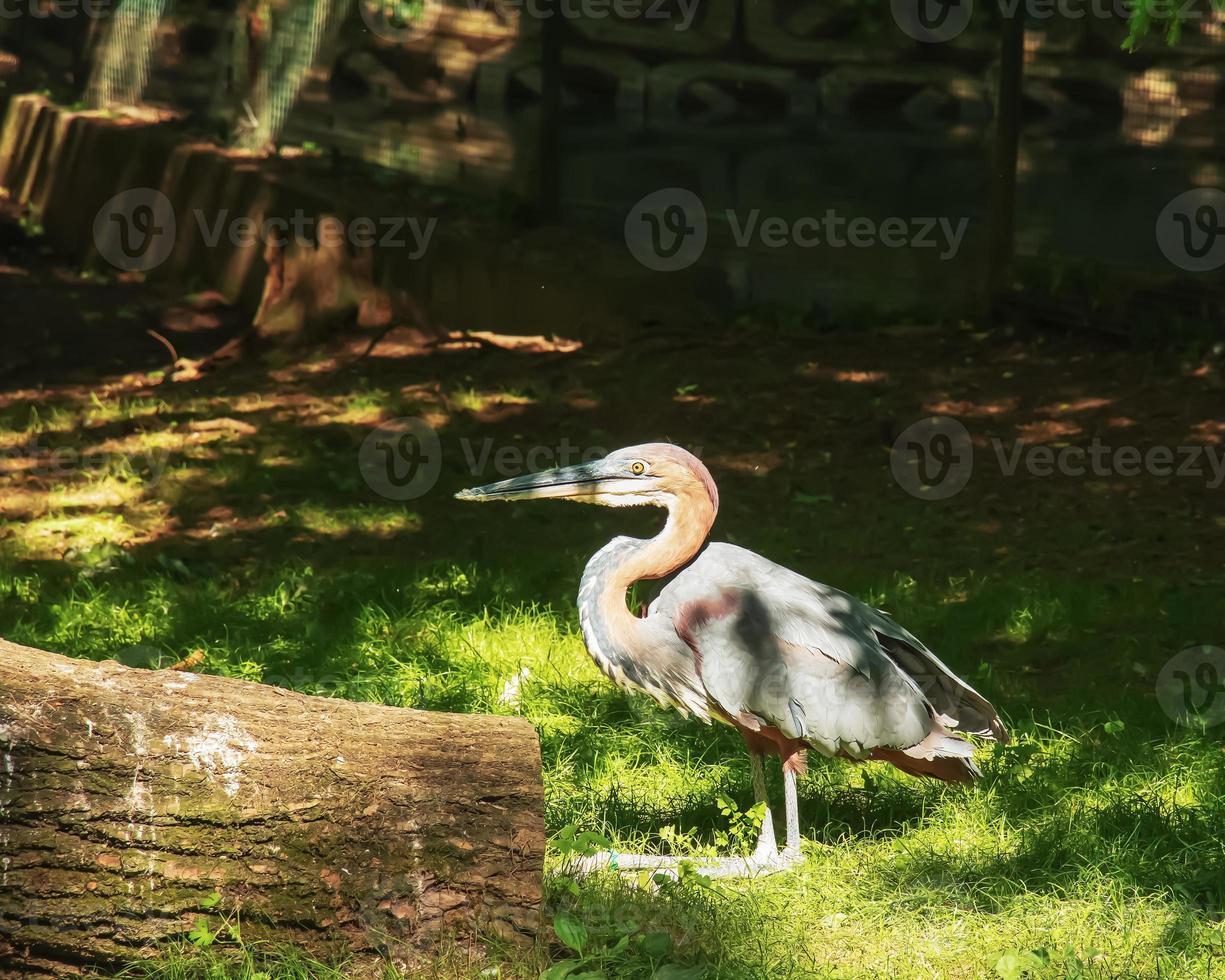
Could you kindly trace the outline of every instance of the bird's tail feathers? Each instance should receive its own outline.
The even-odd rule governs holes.
[[[917,744],[904,749],[880,748],[873,749],[872,758],[888,762],[908,774],[935,778],[950,782],[971,782],[980,778],[981,772],[973,761],[974,745],[939,725]]]

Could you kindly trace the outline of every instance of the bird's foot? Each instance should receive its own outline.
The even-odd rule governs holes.
[[[605,871],[612,871],[626,874],[649,871],[676,878],[680,876],[682,866],[688,866],[694,872],[710,878],[755,878],[787,871],[802,863],[802,856],[798,849],[768,850],[759,849],[749,857],[731,856],[714,859],[704,859],[654,855],[628,854],[605,850],[579,859],[572,866],[575,874],[582,875]]]

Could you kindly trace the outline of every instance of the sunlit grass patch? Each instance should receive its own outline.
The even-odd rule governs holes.
[[[466,388],[451,392],[448,397],[454,407],[470,413],[477,414],[489,409],[507,405],[528,405],[536,401],[533,397],[521,391],[512,390],[479,391],[473,388]]]
[[[326,964],[313,959],[291,948],[265,946],[256,944],[221,946],[215,949],[202,950],[188,943],[177,945],[169,944],[158,958],[145,962],[135,963],[113,976],[122,980],[272,980],[273,976],[279,980],[344,980],[346,973],[342,964]]]
[[[378,537],[389,538],[397,534],[413,532],[421,527],[420,517],[402,509],[342,506],[333,508],[307,504],[292,508],[292,519],[303,528],[316,534],[337,538],[353,531],[358,531]]]
[[[100,399],[93,394],[84,410],[84,420],[86,425],[95,425],[112,421],[125,421],[152,417],[171,410],[171,405],[162,398],[135,396],[122,396],[115,398]]]
[[[121,514],[93,513],[76,515],[49,515],[37,517],[18,523],[4,541],[5,549],[12,556],[25,557],[61,555],[70,548],[77,552],[84,552],[102,545],[122,546],[141,537],[140,531],[129,524]]]
[[[0,411],[0,428],[6,432],[6,440],[12,440],[14,435],[24,438],[37,434],[56,433],[69,431],[77,425],[79,420],[79,409],[70,403],[51,401],[45,401],[35,405],[15,405]]]
[[[81,485],[60,486],[48,492],[45,497],[46,506],[53,510],[105,508],[119,508],[138,500],[142,495],[143,489],[138,483],[105,476]]]

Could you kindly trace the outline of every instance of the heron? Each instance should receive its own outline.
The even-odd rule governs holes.
[[[617,536],[587,562],[578,591],[579,620],[586,648],[602,672],[623,689],[639,692],[706,723],[718,721],[738,729],[747,745],[754,796],[766,811],[752,856],[723,858],[702,871],[715,876],[752,876],[785,870],[802,861],[796,778],[805,771],[807,750],[854,762],[882,760],[906,773],[960,784],[980,778],[969,734],[1003,743],[1009,736],[992,705],[887,613],[734,544],[706,542],[720,505],[717,487],[705,464],[689,452],[673,444],[654,443],[620,449],[596,461],[524,475],[458,492],[457,499],[483,502],[554,498],[612,507],[653,506],[667,511],[663,529],[651,539]],[[778,848],[766,784],[764,758],[777,755],[783,772],[785,840]],[[677,857],[603,853],[590,860],[589,866],[662,870],[679,864]],[[671,578],[641,616],[630,611],[626,598],[635,582]]]

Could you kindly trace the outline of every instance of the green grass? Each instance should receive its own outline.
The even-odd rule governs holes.
[[[1188,644],[1220,642],[1222,575],[1217,558],[1196,551],[1201,535],[1220,535],[1221,522],[1164,517],[1169,538],[1146,559],[1126,556],[1133,515],[1108,493],[1069,491],[1064,502],[990,483],[941,508],[898,497],[880,454],[840,451],[836,469],[816,453],[764,476],[717,470],[726,504],[716,532],[888,608],[998,705],[1016,737],[1010,746],[983,749],[984,780],[968,789],[916,781],[876,763],[856,767],[815,758],[800,787],[806,863],[796,872],[756,882],[712,885],[690,877],[655,888],[613,879],[573,881],[563,855],[575,833],[599,834],[619,849],[701,854],[742,832],[752,797],[745,753],[733,731],[705,727],[610,686],[584,653],[572,600],[584,559],[613,533],[643,533],[653,518],[545,504],[503,509],[461,507],[446,492],[474,481],[453,445],[439,491],[405,505],[377,498],[358,483],[354,455],[370,419],[419,410],[416,393],[357,377],[309,394],[308,423],[250,389],[10,407],[0,415],[0,443],[20,447],[35,432],[48,444],[87,448],[115,439],[131,454],[161,446],[159,466],[108,464],[24,486],[0,543],[0,633],[13,640],[88,658],[207,655],[202,670],[334,697],[438,710],[522,714],[541,735],[549,833],[548,914],[562,940],[474,964],[469,951],[442,949],[423,977],[534,977],[583,948],[582,974],[614,978],[973,977],[1212,977],[1225,953],[1225,758],[1218,733],[1178,729],[1157,706],[1153,683],[1164,661]],[[152,980],[343,976],[294,952],[247,945],[222,935],[204,951],[186,943],[127,973]],[[472,419],[498,381],[477,377],[453,388],[447,435],[484,432]],[[512,416],[497,438],[556,440],[544,415]],[[550,399],[512,369],[501,386],[525,412]],[[190,436],[193,423],[214,417],[244,418],[258,433]],[[670,402],[675,384],[660,378],[656,397]],[[987,511],[1006,531],[975,529]],[[630,440],[602,431],[591,437],[613,446]]]
[[[1224,949],[1225,859],[1218,833],[1225,822],[1225,779],[1218,740],[1172,729],[1147,698],[1125,699],[1092,711],[1052,697],[1041,713],[1026,710],[984,669],[980,683],[1002,703],[1016,734],[1015,744],[986,756],[983,782],[970,790],[919,783],[877,765],[853,767],[817,760],[801,784],[807,864],[795,874],[751,885],[693,888],[662,898],[609,883],[572,886],[563,877],[552,882],[552,908],[567,909],[593,929],[626,907],[674,937],[679,963],[707,965],[711,977],[986,975],[1008,951],[1044,950],[1044,975],[1204,977]],[[131,567],[88,578],[73,570],[7,571],[0,578],[0,609],[10,638],[93,658],[112,657],[131,646],[151,646],[174,657],[202,648],[210,672],[280,684],[311,693],[438,710],[521,713],[535,724],[542,741],[550,831],[571,827],[606,835],[619,850],[667,849],[677,839],[708,847],[728,824],[718,805],[722,793],[746,809],[751,802],[746,762],[734,734],[692,723],[611,687],[589,663],[570,612],[518,604],[508,583],[469,567],[313,570],[301,562],[268,560],[236,572],[202,565]],[[954,663],[971,663],[970,651],[995,639],[1072,646],[1090,625],[1126,605],[1141,620],[1167,590],[1135,585],[1121,603],[1082,583],[1049,584],[1045,590],[983,583],[967,592],[954,623],[945,622],[947,654]],[[945,609],[938,591],[910,585],[894,596],[918,631],[935,632]],[[173,959],[158,977],[218,975],[225,956],[194,965]],[[307,963],[286,961],[275,975],[318,975]],[[628,972],[609,968],[609,976],[640,976],[644,961],[630,958]],[[242,951],[233,976],[254,976]],[[508,704],[502,695],[518,676],[518,700]],[[1049,592],[1065,597],[1053,612]]]

